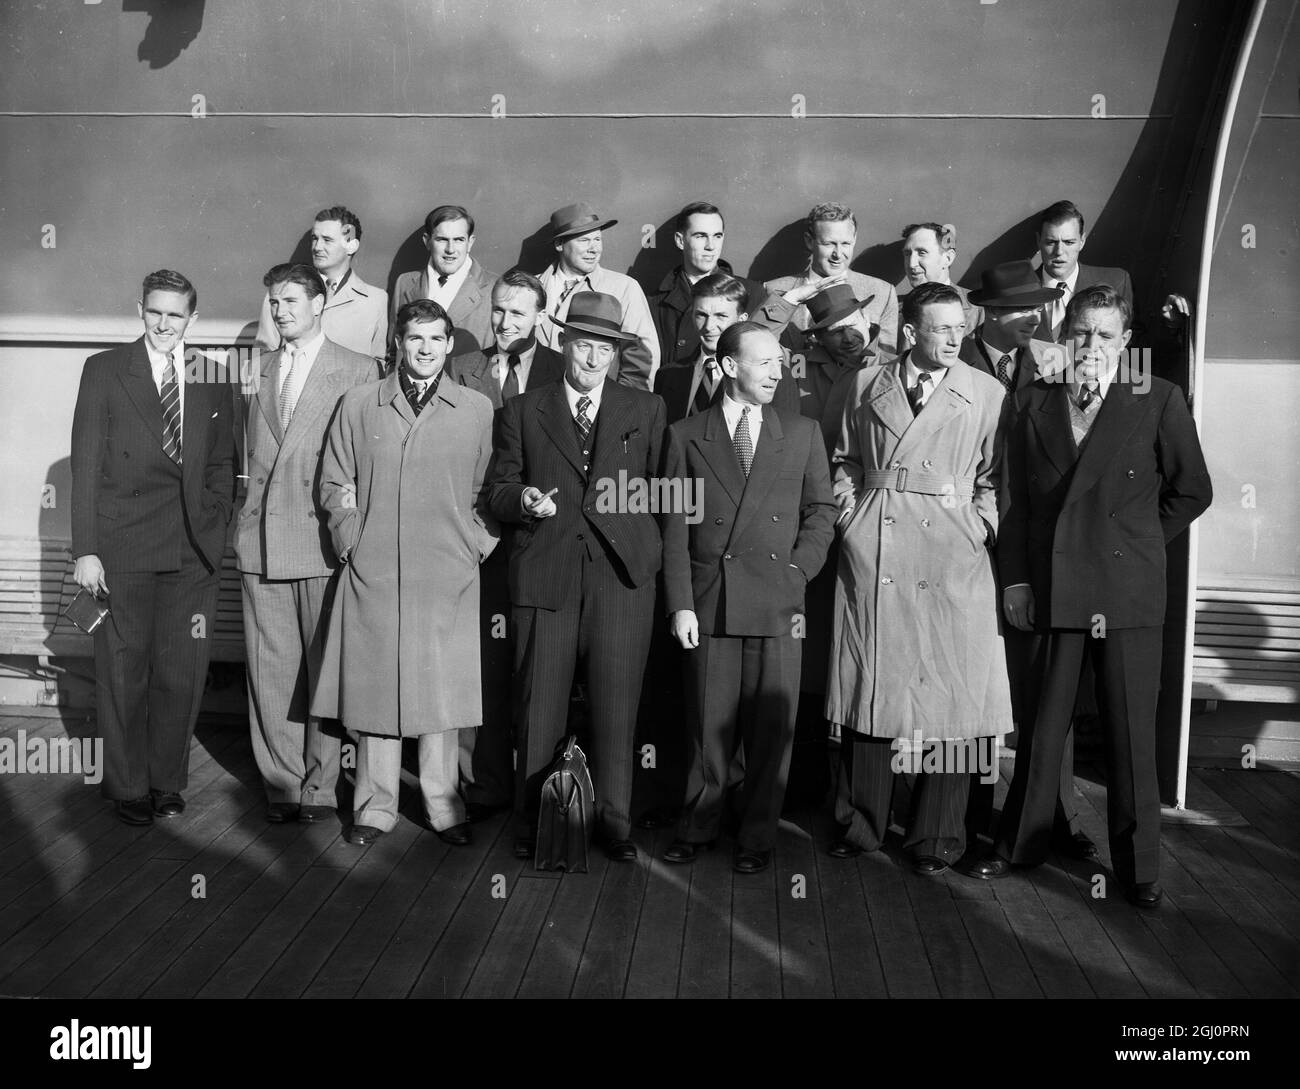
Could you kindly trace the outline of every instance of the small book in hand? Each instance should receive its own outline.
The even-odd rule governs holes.
[[[83,588],[76,595],[63,614],[81,630],[87,634],[92,634],[109,614],[110,610],[107,602],[99,600],[95,595]]]

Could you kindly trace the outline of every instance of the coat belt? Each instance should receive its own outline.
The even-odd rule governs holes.
[[[920,471],[909,471],[906,467],[895,470],[875,470],[863,472],[862,489],[886,489],[898,491],[941,496],[949,495],[969,499],[974,497],[974,478]]]

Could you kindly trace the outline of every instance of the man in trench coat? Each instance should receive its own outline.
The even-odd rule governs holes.
[[[967,851],[965,815],[973,771],[997,773],[990,740],[1011,731],[1012,713],[989,546],[997,527],[997,494],[1006,392],[997,380],[960,362],[963,320],[961,298],[949,285],[925,283],[907,295],[903,322],[910,349],[898,362],[863,370],[848,398],[832,465],[842,526],[826,713],[844,731],[834,813],[842,831],[830,851],[837,858],[880,848],[888,826],[895,773],[919,770],[905,843],[918,873],[939,874]]]
[[[492,407],[487,397],[443,378],[443,366],[455,336],[451,320],[438,303],[420,299],[404,305],[397,318],[399,366],[389,377],[348,391],[331,428],[322,461],[320,493],[334,547],[343,562],[312,710],[359,730],[354,818],[349,840],[367,846],[396,825],[402,737],[418,737],[420,787],[428,823],[443,841],[458,847],[471,842],[463,804],[457,791],[459,730],[477,727],[482,719],[479,679],[479,565],[497,544],[497,530],[484,505],[483,483],[491,455]]]

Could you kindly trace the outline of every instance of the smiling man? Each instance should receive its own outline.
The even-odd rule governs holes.
[[[183,813],[191,736],[204,689],[220,571],[234,499],[234,435],[230,389],[209,364],[199,369],[207,381],[187,381],[185,337],[196,318],[197,292],[180,273],[162,269],[145,277],[138,306],[145,334],[134,342],[91,357],[85,364],[74,413],[71,445],[73,578],[79,586],[107,603],[111,611],[94,633],[97,733],[104,743],[103,791],[124,823],[142,825]]]
[[[326,820],[335,808],[341,741],[335,728],[308,714],[310,694],[315,685],[338,561],[315,490],[326,430],[344,391],[376,378],[375,360],[332,343],[321,328],[327,290],[317,271],[305,265],[284,264],[272,268],[263,279],[283,347],[263,358],[257,388],[248,405],[245,429],[247,492],[236,526],[235,547],[242,582],[252,748],[268,797],[268,819],[273,822]]]
[[[497,422],[490,507],[501,523],[514,525],[508,574],[515,641],[515,695],[517,714],[516,855],[532,858],[541,784],[564,732],[574,671],[584,665],[591,725],[584,746],[592,762],[598,830],[611,860],[635,861],[630,815],[634,731],[650,641],[661,546],[658,520],[648,509],[607,510],[597,499],[613,480],[640,478],[649,482],[658,471],[664,424],[664,403],[654,395],[608,379],[618,354],[637,340],[620,325],[621,308],[616,297],[580,291],[570,301],[561,324],[565,377],[507,401]]]
[[[309,236],[312,263],[326,286],[326,299],[322,314],[322,325],[327,336],[336,344],[380,361],[384,358],[388,333],[388,299],[386,291],[364,282],[354,268],[353,263],[360,246],[362,231],[360,219],[346,207],[335,206],[318,211]],[[269,296],[264,299],[255,343],[266,352],[281,347],[281,336],[271,313]]]
[[[983,320],[980,308],[970,302],[968,290],[951,281],[950,269],[956,257],[956,228],[952,225],[928,221],[906,226],[902,233],[902,256],[906,284],[910,290],[928,282],[945,284],[953,287],[961,297],[968,334]],[[900,353],[906,350],[907,345],[900,329],[898,348]]]
[[[330,431],[322,461],[319,492],[334,549],[345,566],[340,574],[312,710],[316,716],[339,719],[358,734],[354,820],[348,841],[363,847],[397,826],[402,738],[417,737],[419,785],[427,823],[444,843],[464,847],[472,837],[457,787],[461,734],[471,737],[482,719],[479,676],[479,565],[498,543],[495,522],[485,508],[484,479],[491,453],[492,407],[486,396],[447,380],[443,368],[457,332],[441,305],[424,299],[405,304],[396,317],[400,361],[393,375],[345,393]]]
[[[416,299],[427,299],[440,303],[457,330],[452,356],[457,356],[483,349],[492,343],[490,295],[495,276],[484,269],[471,255],[475,244],[475,220],[467,209],[457,205],[444,205],[431,210],[426,217],[421,239],[428,253],[428,261],[424,269],[402,273],[396,281],[393,298],[393,326],[399,308]]]
[[[966,829],[965,816],[973,768],[989,766],[972,749],[1010,732],[1012,715],[989,546],[996,532],[1005,390],[993,377],[970,368],[960,358],[964,321],[960,296],[948,285],[926,283],[904,299],[904,331],[910,348],[897,363],[861,370],[845,405],[841,432],[832,461],[835,493],[841,507],[841,537],[826,715],[843,729],[834,814],[840,831],[830,853],[840,859],[881,848],[888,829],[898,750],[917,739],[948,755],[958,740],[968,747],[960,766],[940,765],[918,773],[904,845],[918,874],[939,874],[964,855],[980,829]]]

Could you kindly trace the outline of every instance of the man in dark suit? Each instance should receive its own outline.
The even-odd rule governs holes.
[[[563,738],[570,691],[577,665],[584,662],[591,723],[590,747],[599,827],[610,859],[634,862],[637,850],[629,838],[634,729],[650,638],[662,543],[653,512],[621,498],[629,480],[651,481],[658,468],[664,427],[664,406],[657,396],[606,379],[620,345],[636,339],[621,328],[621,309],[615,296],[579,291],[569,300],[561,337],[566,377],[506,402],[497,422],[490,504],[500,522],[515,525],[509,563],[509,582],[515,631],[515,696],[517,711],[516,855],[532,857],[540,787],[557,743]]]
[[[698,324],[694,319],[693,287],[705,278],[718,273],[734,276],[745,288],[748,298],[758,303],[767,295],[762,285],[756,281],[736,276],[728,262],[721,257],[725,238],[725,221],[718,207],[708,202],[698,201],[683,206],[675,221],[674,242],[682,254],[682,263],[666,275],[656,291],[646,294],[660,345],[660,370],[694,363],[699,353],[701,339]]]
[[[467,815],[471,821],[481,820],[510,805],[513,797],[514,753],[511,722],[513,653],[508,576],[509,539],[490,554],[480,567],[480,654],[483,722],[479,731],[461,731],[463,740],[472,743],[472,757],[462,750]],[[493,341],[488,349],[449,359],[445,368],[449,378],[488,397],[499,417],[502,405],[523,392],[559,381],[564,374],[564,357],[536,341],[536,326],[545,306],[546,296],[538,279],[520,269],[505,273],[492,288],[491,322]]]
[[[664,575],[672,635],[686,652],[687,720],[693,742],[685,805],[676,840],[663,855],[668,862],[690,862],[718,837],[729,770],[739,740],[744,743],[746,770],[734,867],[739,873],[759,873],[769,865],[777,831],[794,735],[799,689],[805,587],[824,562],[836,518],[824,445],[817,425],[796,412],[776,412],[772,400],[781,381],[783,353],[777,337],[757,323],[736,322],[720,335],[716,349],[723,369],[723,397],[709,409],[674,424],[669,432],[664,478],[700,488],[702,508],[665,512]]]
[[[421,239],[430,257],[425,268],[401,273],[395,282],[389,326],[395,338],[396,313],[406,303],[422,298],[438,302],[448,314],[456,329],[454,357],[485,348],[492,343],[490,323],[490,293],[495,276],[484,269],[471,255],[475,240],[475,223],[472,215],[462,206],[444,204],[428,212]]]
[[[1043,304],[1040,337],[1058,343],[1065,337],[1063,324],[1066,307],[1073,296],[1090,287],[1107,284],[1122,298],[1133,313],[1133,292],[1129,273],[1123,269],[1085,265],[1078,261],[1086,242],[1084,216],[1071,201],[1058,201],[1044,210],[1038,217],[1036,238],[1041,262],[1039,275],[1043,287],[1056,289],[1059,293],[1056,299]]]
[[[1166,546],[1210,505],[1212,488],[1193,421],[1180,389],[1131,364],[1123,352],[1130,339],[1130,310],[1122,295],[1105,284],[1075,294],[1066,315],[1072,359],[1062,381],[1037,380],[1018,395],[1019,409],[1008,443],[1006,510],[998,546],[1005,616],[1015,627],[1043,635],[1033,667],[1037,687],[1034,718],[1023,724],[1014,777],[1003,812],[993,857],[975,867],[975,876],[1004,877],[1012,864],[1037,865],[1047,857],[1059,788],[1060,762],[1085,661],[1095,669],[1108,785],[1108,821],[1112,866],[1131,903],[1154,908],[1162,898],[1158,882],[1160,814],[1155,758],[1155,723],[1166,599]]]
[[[689,318],[695,331],[695,356],[670,367],[661,367],[655,376],[654,391],[664,399],[669,425],[690,415],[705,411],[722,398],[724,381],[717,355],[717,343],[723,332],[738,322],[749,321],[750,284],[763,296],[765,291],[762,286],[719,272],[703,277],[691,287],[691,309]],[[798,414],[799,410],[799,390],[791,375],[788,351],[783,351],[783,380],[777,386],[774,408]],[[766,314],[758,324],[779,334],[787,322],[766,320]]]
[[[175,817],[184,812],[190,741],[204,689],[220,571],[234,500],[233,400],[223,371],[185,348],[184,336],[195,320],[196,291],[177,271],[161,270],[145,277],[139,307],[145,331],[141,340],[90,357],[84,368],[74,414],[71,449],[74,580],[85,590],[109,600],[111,611],[94,635],[98,735],[104,742],[103,792],[125,824],[148,825],[156,817]]]

